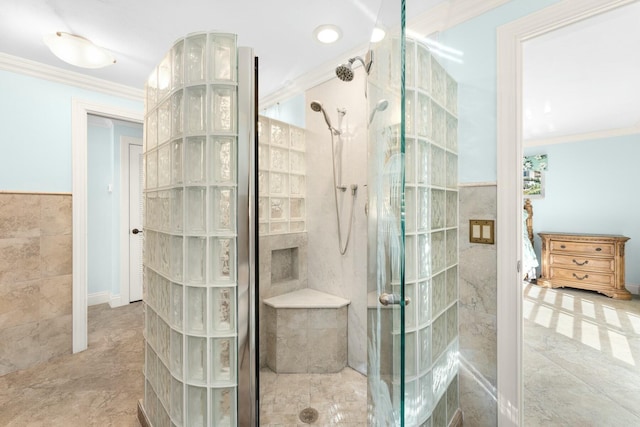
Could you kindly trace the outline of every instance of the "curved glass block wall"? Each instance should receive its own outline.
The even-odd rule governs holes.
[[[458,408],[458,255],[457,84],[438,62],[425,43],[405,38],[404,97],[400,86],[402,71],[397,64],[403,46],[398,37],[374,45],[374,64],[368,80],[368,102],[372,111],[383,99],[389,103],[385,111],[377,111],[369,128],[369,184],[370,188],[369,243],[369,292],[368,329],[369,349],[368,391],[370,407],[369,422],[400,425],[447,426]],[[383,306],[378,299],[384,294],[392,294],[398,303]],[[402,104],[404,102],[404,123],[401,124]]]
[[[458,253],[457,84],[439,63],[426,44],[416,40],[406,39],[405,109],[406,141],[405,174],[405,294],[412,302],[405,307],[405,419],[409,425],[448,425],[458,407]]]
[[[144,408],[153,426],[236,426],[238,328],[237,323],[237,192],[238,122],[237,101],[238,97],[236,36],[232,34],[198,33],[177,41],[149,78],[146,89],[145,140],[144,230],[145,338],[146,343]]]

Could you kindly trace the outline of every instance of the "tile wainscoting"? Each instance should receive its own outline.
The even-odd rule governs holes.
[[[16,193],[0,192],[0,344],[0,376],[44,362],[56,356],[72,352],[72,194]]]

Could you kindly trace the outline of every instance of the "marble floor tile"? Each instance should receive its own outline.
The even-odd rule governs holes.
[[[354,370],[348,367],[337,373],[327,374],[276,374],[268,368],[260,370],[260,426],[304,426],[309,425],[328,426],[332,425],[347,426],[367,426],[367,406],[366,377]],[[312,424],[304,424],[299,417],[299,412],[308,407],[318,410],[318,420]]]
[[[143,315],[142,302],[112,309],[106,304],[89,307],[89,348],[83,352],[61,356],[44,363],[0,377],[0,426],[108,426],[137,427],[137,403],[143,396],[143,339],[142,335]]]
[[[593,292],[571,289],[547,289],[525,283],[523,312],[524,318],[523,367],[524,399],[524,426],[623,426],[640,425],[640,408],[637,404],[637,396],[640,392],[640,297],[634,295],[631,301],[615,300]]]

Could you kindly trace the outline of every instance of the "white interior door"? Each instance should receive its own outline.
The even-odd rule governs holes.
[[[142,211],[142,145],[137,145],[129,144],[129,302],[142,300],[143,296],[142,287],[142,280],[143,276],[142,269],[143,225]]]

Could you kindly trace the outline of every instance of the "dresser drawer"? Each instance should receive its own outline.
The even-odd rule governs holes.
[[[564,252],[571,253],[580,253],[603,256],[615,256],[615,249],[614,244],[608,243],[586,242],[551,240],[550,243],[550,251],[560,253]]]
[[[614,274],[610,273],[586,271],[564,268],[550,267],[550,280],[566,281],[576,283],[581,283],[598,285],[613,286],[615,282]]]
[[[562,255],[551,253],[549,259],[552,266],[565,267],[577,269],[594,270],[609,272],[614,272],[615,270],[614,258],[607,258],[587,257],[576,255]]]

